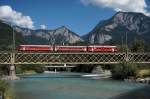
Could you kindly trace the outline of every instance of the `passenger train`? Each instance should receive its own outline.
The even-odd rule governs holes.
[[[117,46],[107,46],[97,45],[83,46],[59,46],[45,45],[19,45],[21,46],[17,47],[17,50],[20,51],[42,51],[57,52],[117,52],[118,50]]]

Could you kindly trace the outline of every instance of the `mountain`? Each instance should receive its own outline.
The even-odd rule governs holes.
[[[83,40],[80,36],[68,29],[67,27],[63,26],[56,29],[52,30],[45,30],[41,29],[33,30],[25,28],[15,27],[15,29],[16,31],[21,33],[28,43],[29,44],[54,44],[59,45],[68,44],[72,44],[78,42],[82,41],[80,42],[84,41]]]
[[[12,40],[13,36],[13,32],[11,31],[13,31],[12,27],[9,26],[11,25],[9,25],[3,21],[0,20],[0,50],[8,50],[12,48],[12,44],[13,38]],[[15,39],[16,46],[22,44],[26,43],[25,42],[25,41],[22,35],[19,33],[15,31],[14,30],[15,34],[16,40]]]
[[[111,45],[125,43],[126,37],[126,33],[128,38],[128,43],[131,43],[136,38],[145,40],[145,42],[150,42],[150,17],[146,16],[145,15],[141,13],[125,12],[118,12],[112,17],[110,19],[99,22],[93,30],[87,34],[82,37],[81,37],[67,28],[68,27],[63,26],[56,29],[50,30],[37,29],[37,30],[30,29],[24,28],[17,26],[14,27],[16,34],[16,42],[18,45],[21,44],[47,44],[64,45],[62,44],[69,45],[78,45],[97,44],[107,44]],[[0,40],[0,47],[2,50],[4,46],[5,49],[7,45],[7,48],[10,48],[12,45],[12,28],[7,24],[2,21],[0,21],[0,35],[1,33]]]
[[[150,42],[150,17],[146,16],[145,15],[141,13],[127,12],[118,12],[111,18],[110,19],[99,22],[96,26],[91,32],[86,35],[83,36],[83,37],[86,41],[91,43],[92,44],[122,44],[120,43],[125,42],[126,37],[126,33],[127,33],[128,41],[128,43],[130,43],[135,39],[133,38],[137,38],[145,40],[146,42]]]

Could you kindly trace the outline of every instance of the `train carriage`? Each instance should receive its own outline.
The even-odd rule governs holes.
[[[117,46],[98,46],[94,45],[96,46],[88,46],[87,49],[89,52],[117,52],[118,50],[117,51]]]
[[[20,45],[17,49],[17,50],[22,51],[53,51],[53,46],[47,45]]]
[[[55,46],[55,47],[54,51],[59,52],[86,52],[87,51],[87,47],[85,46]]]

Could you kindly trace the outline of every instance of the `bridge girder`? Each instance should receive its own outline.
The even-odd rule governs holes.
[[[128,55],[125,53],[83,53],[85,52],[79,53],[29,53],[17,52],[19,53],[15,53],[14,62],[14,63],[11,62],[11,61],[13,57],[11,57],[12,55],[12,53],[0,53],[0,64],[118,64],[119,63],[127,60],[127,57],[129,62],[138,63],[150,63],[150,53],[128,53]]]

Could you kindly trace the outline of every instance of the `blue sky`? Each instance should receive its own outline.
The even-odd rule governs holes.
[[[88,0],[0,0],[0,6],[9,5],[14,11],[22,13],[22,15],[29,16],[33,22],[34,28],[41,28],[40,25],[44,25],[48,28],[46,29],[53,29],[57,28],[61,26],[66,26],[71,30],[76,33],[80,35],[83,35],[91,31],[96,25],[101,20],[107,19],[114,15],[117,12],[113,9],[116,9],[115,6],[119,6],[115,4],[110,5],[110,7],[103,6],[101,1],[102,0],[92,0],[94,1]],[[149,0],[146,1],[147,6],[145,10],[148,12],[150,11],[150,6],[149,8],[150,3]],[[120,9],[124,9],[128,11],[128,9],[124,7]],[[96,3],[98,2],[99,4]],[[133,10],[134,11],[137,9]],[[125,1],[127,0],[123,0]]]

